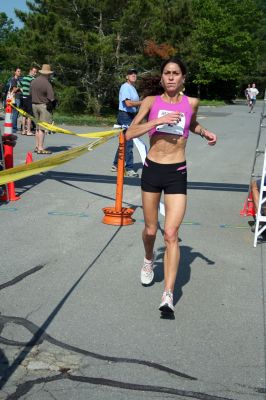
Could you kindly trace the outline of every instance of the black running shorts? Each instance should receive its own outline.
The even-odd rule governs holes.
[[[27,113],[31,115],[33,115],[32,107],[32,103],[31,96],[26,96],[28,97],[23,97],[21,106],[22,110],[23,110]]]
[[[148,192],[157,193],[161,193],[163,190],[165,194],[187,194],[187,170],[186,161],[180,163],[170,164],[160,164],[150,160],[146,158],[143,168],[141,180],[141,187],[143,191]]]

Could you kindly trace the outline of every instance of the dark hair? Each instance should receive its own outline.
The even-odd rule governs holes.
[[[153,96],[162,94],[164,91],[163,87],[160,84],[161,77],[159,74],[153,75],[148,74],[150,75],[145,75],[140,77],[138,83],[138,88],[142,95],[142,97]]]
[[[169,63],[173,63],[177,64],[180,68],[183,75],[186,75],[187,73],[187,68],[185,64],[180,58],[176,57],[172,57],[164,61],[161,65],[160,70],[162,76],[165,66]]]

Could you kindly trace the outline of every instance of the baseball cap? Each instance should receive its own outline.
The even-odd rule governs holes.
[[[135,74],[139,73],[138,72],[135,68],[130,68],[132,69],[128,69],[127,74],[128,75],[136,73]]]

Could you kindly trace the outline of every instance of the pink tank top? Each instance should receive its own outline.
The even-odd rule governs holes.
[[[182,113],[181,121],[177,124],[173,125],[160,125],[154,128],[149,131],[149,137],[150,137],[156,134],[174,134],[188,138],[189,134],[189,130],[191,119],[193,112],[191,105],[189,103],[187,96],[183,95],[180,103],[174,104],[168,103],[162,100],[161,96],[155,96],[155,99],[149,114],[148,121],[153,120],[166,114],[170,112],[177,111]]]

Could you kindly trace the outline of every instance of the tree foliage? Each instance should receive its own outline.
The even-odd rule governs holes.
[[[138,68],[144,82],[155,82],[161,61],[169,56],[178,55],[184,58],[189,67],[188,90],[193,94],[200,93],[204,96],[227,98],[233,97],[246,79],[250,80],[260,77],[262,84],[266,82],[265,73],[266,34],[264,28],[266,20],[266,6],[264,0],[163,0],[159,2],[152,0],[33,0],[27,2],[29,12],[15,11],[24,25],[22,29],[15,29],[13,23],[4,13],[0,13],[0,71],[13,70],[18,64],[26,73],[31,64],[50,63],[56,74],[56,87],[62,109],[69,111],[89,111],[100,114],[104,106],[116,106],[119,85],[124,80],[126,69],[133,66]]]
[[[14,62],[12,58],[12,54],[10,52],[10,48],[12,48],[16,40],[18,30],[15,30],[13,20],[8,18],[6,14],[2,12],[0,15],[0,88],[1,90],[10,73],[10,69],[14,68]]]

